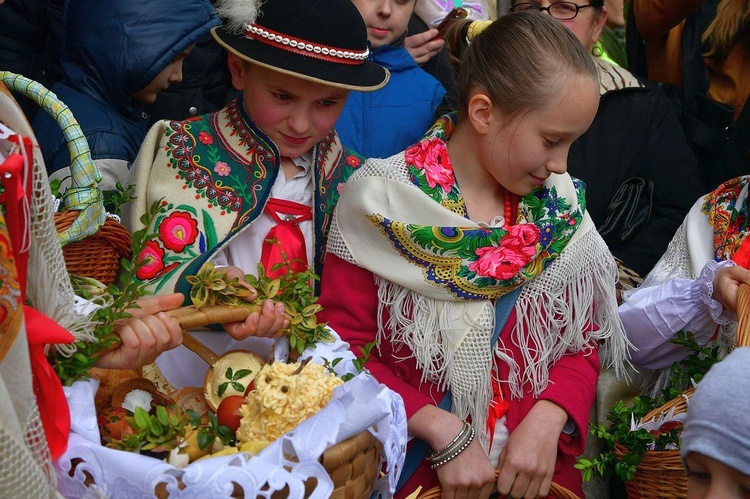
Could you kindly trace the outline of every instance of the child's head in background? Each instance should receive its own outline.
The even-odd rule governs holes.
[[[739,347],[718,363],[714,365],[696,387],[695,393],[689,402],[686,421],[682,439],[681,453],[688,477],[688,499],[720,498],[725,499],[737,499],[750,497],[750,403],[750,347]]]
[[[384,45],[391,45],[405,35],[411,17],[417,0],[351,0],[359,11],[367,27],[367,35],[373,49],[376,49]]]

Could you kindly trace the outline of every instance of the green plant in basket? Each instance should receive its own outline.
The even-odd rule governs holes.
[[[101,355],[117,345],[119,338],[115,331],[115,322],[132,316],[127,310],[139,307],[135,301],[146,294],[145,283],[134,278],[139,266],[135,260],[145,247],[147,242],[156,236],[143,229],[132,234],[132,245],[133,251],[131,259],[121,259],[121,271],[118,279],[119,285],[114,284],[106,286],[93,279],[77,276],[71,276],[74,292],[79,296],[95,303],[98,307],[89,318],[93,324],[93,339],[75,341],[73,353],[57,350],[52,353],[50,361],[63,384],[69,386],[76,380],[88,377],[88,371],[96,362]],[[155,202],[147,213],[140,218],[147,228],[153,219],[163,210],[159,201]]]
[[[135,433],[120,440],[114,440],[106,445],[111,448],[136,452],[147,451],[157,453],[172,450],[184,441],[187,425],[189,421],[189,414],[178,407],[173,405],[166,407],[157,405],[153,414],[140,407],[136,407],[133,416],[128,416],[126,420]]]
[[[635,397],[631,407],[620,401],[610,408],[608,415],[609,427],[602,423],[589,425],[591,433],[604,441],[604,452],[594,459],[580,458],[575,467],[581,471],[583,480],[588,481],[597,476],[607,479],[617,476],[624,481],[632,480],[638,466],[648,451],[675,449],[679,448],[682,430],[682,424],[676,421],[666,421],[656,429],[639,428],[633,432],[633,424],[641,421],[648,413],[681,395],[693,383],[698,383],[713,364],[718,361],[719,347],[700,347],[692,334],[680,331],[671,342],[683,346],[690,352],[687,358],[672,365],[668,385],[657,398],[644,395]],[[626,453],[620,457],[615,454],[615,443],[626,449]]]
[[[253,305],[259,308],[265,300],[270,299],[284,304],[286,317],[290,320],[290,325],[286,333],[292,350],[302,353],[306,347],[313,346],[318,341],[331,341],[332,337],[325,324],[318,323],[316,314],[322,310],[314,293],[313,283],[320,278],[310,269],[299,272],[294,272],[290,261],[274,266],[285,266],[287,271],[277,278],[269,278],[262,263],[258,263],[256,275],[246,274],[243,280],[258,292],[257,298],[251,302],[246,301],[241,297],[249,295],[249,290],[241,284],[238,278],[229,279],[223,272],[217,271],[212,263],[205,264],[196,275],[187,277],[188,282],[192,285],[190,296],[196,310],[211,305],[223,305],[234,307]]]

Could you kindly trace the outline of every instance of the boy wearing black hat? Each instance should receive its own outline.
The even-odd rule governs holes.
[[[229,51],[228,61],[234,87],[242,91],[238,98],[216,113],[179,121],[160,121],[150,130],[128,181],[136,186],[135,200],[125,207],[125,222],[132,231],[142,228],[139,218],[155,200],[163,198],[167,213],[158,217],[148,231],[156,235],[139,258],[145,262],[136,275],[155,293],[179,291],[190,296],[186,276],[194,275],[205,262],[229,266],[226,273],[255,273],[259,260],[270,270],[279,256],[279,246],[265,242],[273,236],[289,261],[299,257],[319,274],[327,231],[343,183],[363,159],[342,146],[333,127],[344,105],[349,90],[370,91],[383,87],[388,80],[389,71],[369,61],[366,26],[350,0],[268,0],[260,6],[245,0],[223,0],[215,6],[226,25],[211,30],[215,40]],[[225,326],[229,335],[238,340],[257,335],[274,336],[284,326],[283,305],[268,301],[260,314],[253,314],[244,322]],[[196,373],[205,372],[186,360],[193,359],[181,347],[161,355],[159,365],[175,387],[201,385]],[[223,335],[209,334],[201,338],[217,353],[242,346]]]

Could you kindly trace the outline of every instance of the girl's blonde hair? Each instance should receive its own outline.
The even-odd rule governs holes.
[[[467,46],[466,37],[471,20],[459,21],[450,28],[445,38],[448,55],[456,78],[457,106],[459,113],[465,112],[469,93],[477,88],[482,88],[501,111],[511,116],[542,107],[554,96],[568,75],[586,75],[599,85],[599,73],[594,60],[570,30],[557,20],[548,15],[536,12],[519,12],[503,16],[475,35]]]
[[[750,0],[722,0],[717,7],[717,12],[715,17],[703,33],[702,38],[702,42],[711,48],[703,56],[710,57],[722,63],[726,59],[740,32],[750,17]]]

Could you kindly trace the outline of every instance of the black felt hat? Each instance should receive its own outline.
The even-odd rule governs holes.
[[[353,90],[368,91],[384,87],[390,75],[386,69],[368,60],[369,52],[366,26],[352,0],[266,0],[254,11],[257,0],[224,0],[216,4],[219,14],[226,19],[226,24],[212,29],[213,37],[224,47],[246,61],[284,73],[320,83]]]

